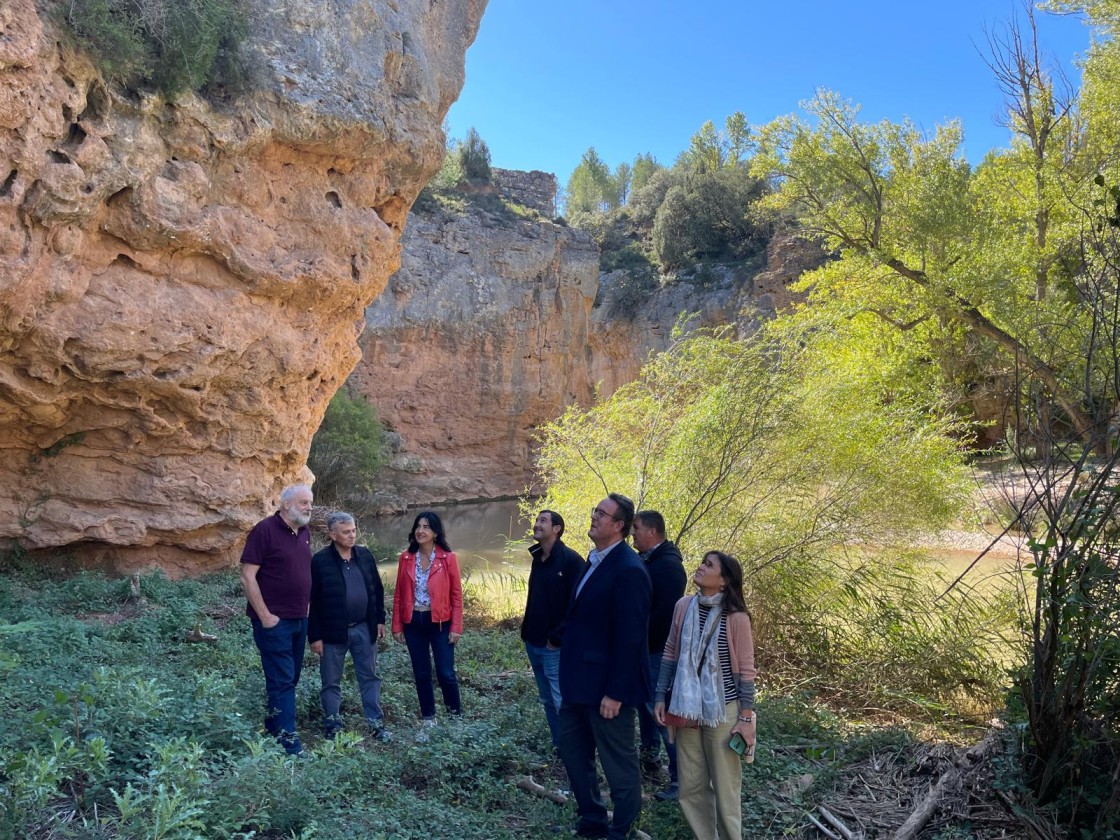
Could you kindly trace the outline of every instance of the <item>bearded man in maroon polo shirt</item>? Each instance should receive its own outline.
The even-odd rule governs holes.
[[[296,688],[301,672],[307,635],[311,580],[310,520],[313,498],[311,489],[303,484],[283,489],[278,512],[255,525],[249,534],[241,559],[241,581],[248,601],[247,613],[252,623],[253,635],[260,654],[265,680],[268,707],[265,720],[266,728],[289,754],[298,755],[303,750],[296,729]]]

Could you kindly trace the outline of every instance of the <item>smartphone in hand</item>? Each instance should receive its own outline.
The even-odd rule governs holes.
[[[732,734],[729,743],[729,748],[740,756],[748,763],[753,763],[754,759],[754,746],[748,744],[740,733],[737,732]]]

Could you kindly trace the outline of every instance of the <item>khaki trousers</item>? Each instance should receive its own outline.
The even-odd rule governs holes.
[[[742,819],[741,804],[742,771],[741,757],[728,747],[731,730],[738,716],[738,703],[733,701],[726,708],[726,723],[719,726],[676,730],[677,759],[679,783],[679,802],[686,819],[697,840],[740,840]]]

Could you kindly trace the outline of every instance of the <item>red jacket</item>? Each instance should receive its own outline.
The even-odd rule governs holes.
[[[463,604],[460,571],[455,553],[446,551],[436,545],[435,554],[428,580],[428,589],[431,600],[431,617],[433,622],[451,622],[450,632],[461,634],[463,629]],[[408,550],[400,554],[394,597],[391,629],[393,633],[403,632],[404,625],[411,622],[415,598],[416,580],[416,555]]]

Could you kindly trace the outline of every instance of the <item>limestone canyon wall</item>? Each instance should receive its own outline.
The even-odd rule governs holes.
[[[367,311],[362,360],[349,383],[369,399],[392,432],[397,451],[385,479],[391,489],[377,500],[387,509],[419,504],[508,496],[522,493],[533,484],[534,431],[572,404],[590,405],[598,388],[605,396],[636,377],[649,352],[667,348],[680,312],[696,312],[693,324],[707,326],[734,322],[744,331],[793,299],[787,284],[821,261],[821,251],[787,234],[774,238],[764,266],[727,271],[702,286],[683,280],[659,290],[636,306],[626,299],[622,274],[598,274],[598,248],[588,234],[543,219],[534,222],[473,201],[461,212],[418,203],[406,227],[401,269]],[[503,194],[525,206],[529,203],[511,187],[520,180],[506,173]],[[533,184],[533,200],[548,209],[552,198],[540,198],[540,178],[524,178]]]
[[[391,469],[407,503],[490,498],[522,492],[531,473],[531,432],[536,425],[557,416],[572,402],[586,404],[591,398],[590,314],[598,283],[598,248],[589,235],[546,221],[535,222],[475,207],[462,214],[439,209],[413,213],[406,228],[402,265],[384,293],[367,309],[362,361],[350,382],[369,399],[402,443]]]
[[[328,400],[359,359],[357,337],[363,312],[398,266],[401,229],[414,198],[441,161],[444,139],[440,125],[463,83],[463,57],[476,32],[486,0],[254,0],[252,50],[261,72],[251,92],[219,108],[189,94],[175,101],[112,90],[54,28],[58,3],[6,0],[0,5],[0,544],[128,570],[158,564],[173,574],[221,567],[235,558],[246,529],[275,503],[280,487],[306,475],[305,456]]]

